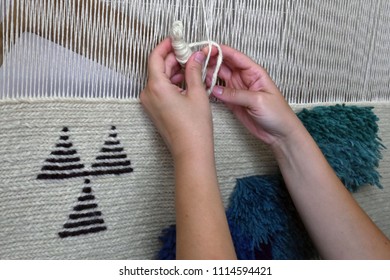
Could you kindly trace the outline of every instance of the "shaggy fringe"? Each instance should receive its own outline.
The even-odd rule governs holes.
[[[289,195],[281,175],[264,175],[247,177],[239,179],[231,195],[229,206],[226,212],[230,230],[238,258],[250,260],[259,259],[315,259],[319,256],[301,220]],[[382,157],[381,150],[385,148],[378,136],[378,118],[373,112],[372,107],[364,107],[337,105],[333,106],[319,106],[310,110],[304,109],[297,114],[320,148],[331,166],[349,191],[355,192],[365,185],[374,185],[381,188],[380,175],[377,168]],[[158,255],[158,259],[175,259],[175,241],[176,235],[175,226],[163,230],[163,236],[159,238],[164,244]]]
[[[373,107],[363,107],[339,105],[333,106],[318,106],[310,110],[304,109],[297,114],[322,151],[328,161],[348,190],[355,193],[360,187],[368,184],[382,188],[380,181],[381,176],[377,170],[379,162],[382,157],[381,150],[385,148],[378,136],[379,129],[377,122],[380,119],[373,113]]]

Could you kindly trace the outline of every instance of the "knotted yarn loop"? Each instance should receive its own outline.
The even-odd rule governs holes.
[[[213,89],[217,82],[218,77],[218,73],[222,63],[223,57],[221,48],[218,43],[211,40],[191,43],[188,44],[184,39],[184,30],[182,21],[175,21],[172,26],[171,32],[172,44],[177,61],[184,67],[193,52],[192,49],[193,47],[209,45],[208,54],[204,66],[203,65],[202,77],[203,83],[205,80],[208,66],[211,54],[212,46],[214,46],[217,48],[218,52],[217,62],[214,70],[210,87],[207,91],[208,95],[212,94]]]

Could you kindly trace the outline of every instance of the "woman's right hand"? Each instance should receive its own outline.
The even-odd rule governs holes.
[[[233,112],[236,116],[252,134],[267,144],[273,146],[279,142],[288,139],[291,134],[303,127],[302,124],[290,107],[279,90],[265,70],[244,54],[232,48],[222,45],[221,47],[224,58],[218,76],[226,82],[226,87],[222,87],[218,86],[214,87],[213,94],[216,98],[224,102]],[[211,73],[215,62],[216,51],[213,47],[212,51],[208,77],[211,77]]]

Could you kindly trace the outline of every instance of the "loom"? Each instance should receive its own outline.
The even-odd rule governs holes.
[[[209,27],[211,40],[239,49],[265,67],[295,111],[339,104],[373,107],[373,111],[379,118],[379,136],[384,146],[390,147],[390,2],[381,0],[321,1],[291,0],[205,0],[206,18],[199,0],[0,0],[0,13],[0,259],[153,259],[160,247],[158,237],[162,229],[175,223],[173,175],[171,158],[162,140],[144,112],[139,101],[139,95],[147,80],[147,57],[156,44],[168,35],[173,22],[179,18],[183,23],[185,39],[189,42],[205,41],[205,25]],[[226,206],[238,177],[278,173],[276,163],[267,147],[255,140],[222,105],[213,103],[217,170],[223,199]],[[381,176],[381,189],[366,185],[352,195],[386,235],[390,238],[390,159],[388,150],[384,150],[377,168]],[[89,207],[93,210],[88,218],[81,210]]]

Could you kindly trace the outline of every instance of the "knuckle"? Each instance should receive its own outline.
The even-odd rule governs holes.
[[[187,67],[190,72],[198,72],[200,71],[200,67],[195,63],[191,63],[187,64]]]
[[[201,70],[195,65],[188,65],[188,69],[186,69],[186,81],[188,86],[190,87],[199,86],[199,87],[204,85],[203,84],[201,74]]]
[[[146,92],[144,89],[142,92],[141,90],[140,96],[140,100],[141,104],[145,104],[146,102],[147,97],[146,96]]]
[[[255,102],[253,103],[259,105],[262,104],[264,102],[264,98],[262,94],[256,93],[258,94],[255,94],[253,102]]]
[[[147,60],[147,64],[149,70],[150,69],[152,65],[154,59],[154,55],[152,51],[151,55],[150,53]]]
[[[142,106],[146,109],[150,107],[151,102],[148,90],[147,91],[146,89],[142,91],[140,95],[140,102]]]
[[[163,87],[162,82],[161,82],[158,80],[151,79],[148,83],[148,87],[151,92],[154,93],[159,93],[157,92],[161,91],[162,87]]]
[[[238,90],[235,88],[233,88],[230,93],[231,97],[233,98],[237,97],[238,93]]]

